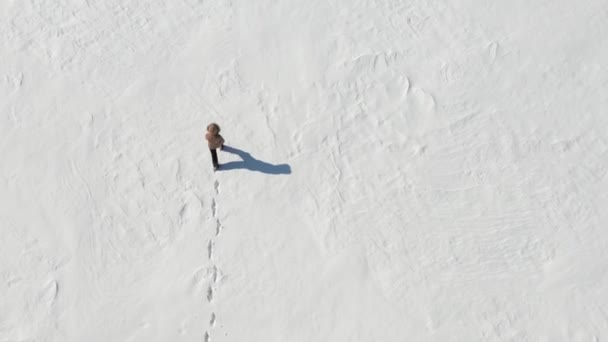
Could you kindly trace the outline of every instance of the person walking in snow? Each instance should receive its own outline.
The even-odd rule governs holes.
[[[223,137],[219,134],[220,130],[219,124],[212,123],[207,126],[207,132],[205,137],[208,142],[208,144],[211,154],[214,171],[216,171],[219,167],[218,158],[216,150],[218,149],[223,150],[224,145],[224,141]]]

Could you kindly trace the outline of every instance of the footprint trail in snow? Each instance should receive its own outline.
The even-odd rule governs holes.
[[[219,235],[223,227],[219,218],[218,212],[217,197],[219,194],[219,180],[214,180],[214,194],[212,198],[211,207],[212,220],[214,221],[215,234],[209,241],[207,245],[208,256],[213,265],[212,266],[212,273],[211,280],[206,292],[207,301],[211,304],[214,299],[214,294],[217,284],[219,271],[214,261],[214,256],[215,240]],[[210,330],[215,327],[217,318],[215,313],[213,310],[209,322],[209,328],[205,331],[204,338],[204,342],[210,342],[211,340]]]

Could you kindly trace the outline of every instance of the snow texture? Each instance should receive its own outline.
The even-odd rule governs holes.
[[[362,341],[607,341],[608,335],[608,3],[603,0],[421,1],[373,0],[3,0],[0,9],[0,341],[213,341]],[[207,123],[219,122],[228,147],[218,155],[224,168],[214,173],[203,134]]]

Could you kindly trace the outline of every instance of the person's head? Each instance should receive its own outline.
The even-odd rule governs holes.
[[[220,130],[220,129],[219,125],[215,123],[212,123],[207,126],[207,131],[212,134],[216,135],[219,134]]]

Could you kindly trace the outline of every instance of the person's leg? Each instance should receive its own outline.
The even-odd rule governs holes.
[[[216,168],[218,167],[218,159],[216,149],[210,149],[211,154],[212,158],[212,162],[215,169]]]

